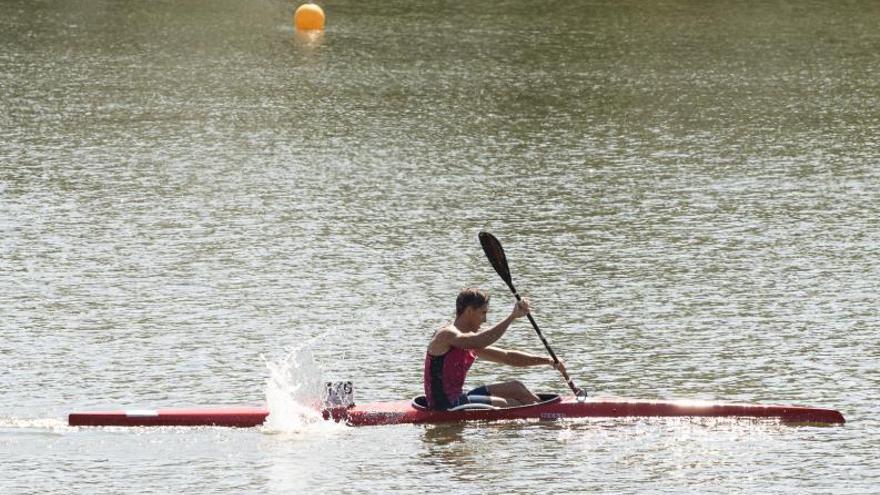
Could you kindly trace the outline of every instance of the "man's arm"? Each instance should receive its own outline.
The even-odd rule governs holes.
[[[502,321],[491,328],[472,333],[461,332],[451,325],[439,331],[429,346],[429,352],[435,355],[439,355],[448,351],[451,346],[466,349],[481,349],[489,346],[500,338],[514,320],[529,313],[530,309],[527,299],[516,303],[510,315]]]
[[[461,332],[453,328],[449,328],[449,345],[460,348],[469,349],[479,349],[487,347],[499,339],[517,317],[513,312],[509,316],[491,328],[472,333],[467,333]]]
[[[485,347],[487,348],[477,350],[476,353],[479,358],[502,364],[519,367],[523,367],[545,365],[553,365],[554,363],[551,357],[535,355],[519,351],[514,351],[502,349],[494,347]]]

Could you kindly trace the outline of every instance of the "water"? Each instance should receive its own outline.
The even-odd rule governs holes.
[[[0,6],[0,326],[0,490],[4,493],[356,493],[421,492],[426,485],[456,493],[679,493],[871,493],[880,480],[876,392],[880,386],[877,309],[880,127],[880,11],[876,2],[592,2],[370,3],[341,1],[324,5],[329,24],[323,36],[301,36],[290,28],[293,3],[269,1],[110,2],[5,0]],[[536,319],[576,380],[594,395],[805,403],[842,409],[849,422],[843,427],[797,427],[737,421],[650,420],[329,429],[302,423],[256,430],[68,428],[65,415],[72,410],[262,404],[273,397],[268,366],[309,343],[320,379],[354,379],[360,400],[391,400],[419,393],[424,348],[432,331],[449,319],[458,287],[480,284],[493,292],[491,319],[503,318],[511,300],[479,249],[476,233],[492,230],[505,245],[516,285],[533,298]],[[513,369],[477,364],[472,383],[518,378],[537,390],[565,392],[564,383],[549,369]],[[517,324],[499,345],[542,353],[541,345],[527,325]],[[297,383],[273,391],[295,396]]]

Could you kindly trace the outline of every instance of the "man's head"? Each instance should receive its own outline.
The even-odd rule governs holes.
[[[487,291],[476,288],[465,288],[460,291],[456,301],[456,317],[461,316],[468,308],[472,308],[475,310],[481,310],[488,305],[490,297]]]

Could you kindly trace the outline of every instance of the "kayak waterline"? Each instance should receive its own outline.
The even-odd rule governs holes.
[[[354,426],[372,426],[402,424],[427,424],[476,421],[519,420],[523,419],[554,420],[574,418],[677,417],[719,417],[757,419],[775,419],[788,423],[845,424],[844,416],[837,410],[805,406],[750,404],[689,400],[647,400],[620,398],[561,399],[557,394],[538,394],[544,401],[533,405],[505,408],[470,408],[446,411],[429,410],[419,406],[418,399],[371,403],[344,408],[323,409],[322,413],[325,420],[332,420]],[[213,408],[99,411],[95,412],[75,412],[68,415],[69,426],[188,426],[255,427],[263,424],[270,412],[264,407],[219,407]]]

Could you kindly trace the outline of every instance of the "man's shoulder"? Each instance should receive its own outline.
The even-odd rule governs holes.
[[[460,333],[458,329],[455,327],[453,323],[448,323],[450,324],[443,325],[437,332],[437,333],[446,332],[456,333]]]
[[[446,340],[455,337],[461,332],[451,324],[448,325],[445,325],[436,331],[432,340]]]
[[[451,341],[454,339],[458,331],[451,323],[442,327],[435,332],[428,346],[428,351],[430,354],[437,355],[445,354],[449,349]]]

